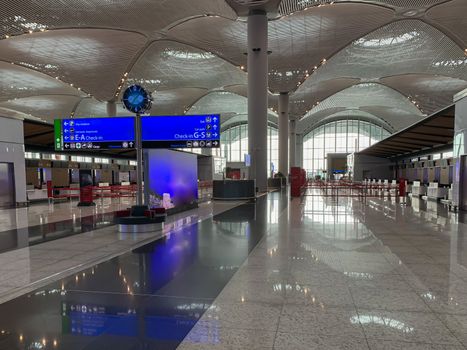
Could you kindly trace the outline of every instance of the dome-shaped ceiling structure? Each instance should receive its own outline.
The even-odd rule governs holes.
[[[130,2],[94,0],[76,0],[72,6],[60,0],[10,2],[0,10],[0,107],[3,114],[46,119],[68,116],[72,113],[90,116],[105,115],[107,101],[118,101],[121,91],[130,83],[140,83],[152,92],[155,102],[151,113],[167,115],[198,111],[223,114],[241,120],[246,119],[247,70],[246,43],[247,27],[243,13],[250,6],[260,6],[258,2],[239,2],[220,0],[174,0],[167,2],[136,0]],[[302,130],[307,130],[322,118],[351,116],[373,117],[391,126],[394,131],[452,103],[452,95],[467,87],[467,21],[465,17],[467,3],[463,0],[269,0],[264,3],[269,11],[269,70],[270,108],[277,111],[277,92],[290,92],[290,116],[301,119]]]

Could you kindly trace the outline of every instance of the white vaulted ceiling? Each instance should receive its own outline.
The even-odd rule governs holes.
[[[117,115],[126,115],[119,102],[121,91],[132,82],[141,84],[153,92],[154,104],[151,113],[168,115],[186,113],[221,113],[224,126],[247,120],[247,27],[245,17],[240,17],[250,4],[263,5],[257,2],[225,0],[125,0],[31,0],[19,1],[7,0],[0,9],[0,114],[28,118],[40,118],[47,121],[72,115],[79,117],[107,115],[107,101],[117,101]],[[277,92],[290,92],[290,116],[299,119],[298,132],[306,132],[328,118],[372,118],[392,131],[396,131],[452,103],[452,95],[467,87],[467,0],[264,0],[269,7],[269,58],[270,122],[277,123]]]
[[[332,95],[314,107],[299,123],[299,129],[306,132],[312,129],[314,124],[318,123],[324,118],[332,116],[338,112],[348,111],[355,115],[360,111],[366,116],[371,115],[375,119],[390,125],[392,130],[398,130],[416,122],[423,117],[422,113],[412,102],[397,91],[381,84],[371,83],[362,83],[345,89]],[[336,107],[341,108],[341,110],[336,111]]]

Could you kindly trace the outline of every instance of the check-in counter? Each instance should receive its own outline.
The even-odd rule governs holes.
[[[213,199],[222,200],[231,200],[252,199],[256,197],[256,184],[255,180],[214,180],[213,183]]]
[[[32,202],[37,201],[45,201],[49,198],[48,197],[47,189],[40,189],[28,188],[27,191],[27,197],[28,201]]]
[[[438,185],[438,183],[429,183],[429,186],[427,191],[427,195],[428,199],[436,200],[444,198],[446,198],[447,194],[447,189],[445,188],[440,188]]]
[[[414,181],[412,185],[412,190],[411,192],[413,197],[418,197],[425,196],[427,192],[427,190],[425,186],[423,185],[421,185],[420,181]]]

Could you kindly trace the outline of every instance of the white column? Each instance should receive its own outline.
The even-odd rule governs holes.
[[[453,171],[454,169],[452,188],[452,194],[453,204],[457,206],[461,210],[467,211],[467,166],[466,162],[467,150],[467,142],[464,141],[467,139],[467,88],[454,96],[455,108],[455,122],[454,129],[453,152],[453,156],[456,162]]]
[[[255,179],[257,188],[261,191],[266,191],[269,166],[267,160],[267,120],[268,98],[268,20],[266,12],[255,10],[250,13],[248,17],[248,137],[249,143],[248,148],[251,156],[250,179]]]
[[[295,119],[291,119],[290,122],[290,167],[294,167],[298,166],[296,159],[296,123]]]
[[[290,170],[289,169],[289,93],[281,93],[279,96],[279,154],[279,170],[283,175],[287,176]]]
[[[303,168],[303,134],[296,134],[296,166]]]
[[[108,101],[107,104],[107,115],[108,117],[112,117],[116,116],[117,112],[117,108],[116,103],[115,101]]]

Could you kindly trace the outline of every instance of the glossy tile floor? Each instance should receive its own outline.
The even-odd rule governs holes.
[[[450,213],[442,206],[413,199],[405,205],[382,199],[369,199],[365,202],[341,198],[337,202],[317,195],[290,201],[286,194],[272,193],[253,204],[245,204],[168,229],[166,238],[141,247],[0,305],[0,349],[338,349],[467,349],[467,228],[461,215]]]
[[[370,199],[365,203],[343,199],[337,203],[328,198],[309,196],[302,201],[294,200],[284,212],[269,211],[270,230],[183,342],[180,349],[410,349],[467,349],[467,227],[453,214],[437,204],[414,200],[406,206],[378,199]],[[271,205],[276,199],[270,198]]]
[[[152,232],[134,235],[126,234],[119,234],[113,221],[114,215],[98,204],[93,210],[94,215],[89,216],[89,208],[85,208],[80,214],[75,202],[69,205],[68,220],[61,221],[21,228],[0,232],[0,252],[9,250],[0,254],[0,303],[45,285],[64,276],[119,255],[153,241],[162,235],[168,235],[175,229],[179,229],[228,210],[241,204],[243,202],[216,202],[215,207],[211,201],[200,204],[199,208],[168,217],[162,232]],[[36,234],[43,233],[44,240],[38,242]],[[52,210],[47,206],[45,215]],[[64,217],[65,208],[60,208]]]
[[[42,203],[33,204],[28,207],[12,209],[0,209],[0,232],[12,229],[22,228],[68,220],[74,218],[86,217],[92,215],[112,212],[127,208],[134,204],[134,198],[127,198],[113,199],[108,198],[96,201],[97,206],[91,207],[77,207],[77,201],[59,201],[54,204]]]
[[[267,197],[263,197],[255,204],[216,203],[211,214],[188,222],[186,216],[172,225],[167,225],[166,237],[94,266],[68,277],[47,285],[28,294],[0,305],[0,349],[175,349],[200,317],[211,304],[252,250],[266,233],[268,227],[265,215],[256,216],[254,211],[266,212]]]

